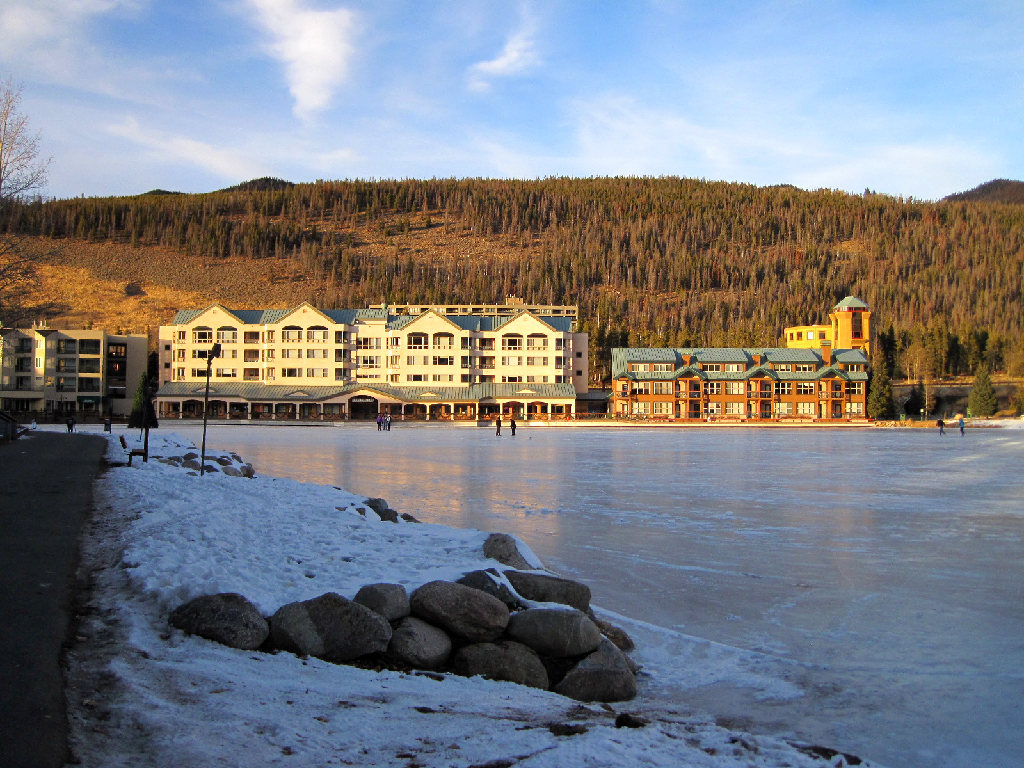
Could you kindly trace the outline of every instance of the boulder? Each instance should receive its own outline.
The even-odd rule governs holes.
[[[375,611],[390,622],[401,619],[409,615],[410,611],[409,599],[406,590],[401,584],[378,583],[363,586],[354,597],[354,601],[363,605]]]
[[[509,621],[508,607],[497,598],[480,590],[452,582],[434,581],[421,586],[412,593],[410,603],[412,613],[428,622],[441,627],[454,635],[471,642],[485,642],[499,638]]]
[[[567,657],[580,656],[594,651],[601,642],[602,636],[597,626],[582,612],[570,609],[529,609],[512,615],[506,632],[511,638],[528,646],[542,655],[557,657]]]
[[[222,467],[222,471],[225,475],[235,477],[240,477],[241,473],[239,469],[230,464]]]
[[[603,638],[598,648],[582,660],[564,676],[553,690],[560,694],[581,701],[595,701],[606,702],[623,701],[635,698],[637,691],[636,679],[624,654],[607,638]]]
[[[495,569],[487,569],[468,572],[456,581],[459,583],[483,591],[499,599],[511,609],[517,609],[522,607],[522,602],[509,588],[506,584],[499,580],[498,573]]]
[[[235,593],[223,593],[198,597],[176,608],[169,617],[171,625],[188,633],[200,636],[238,649],[254,650],[260,647],[269,635],[269,626],[257,608],[242,595]]]
[[[338,663],[352,660],[364,655],[386,651],[392,634],[391,625],[381,615],[365,606],[347,599],[335,593],[327,593],[311,600],[292,603],[283,606],[270,618],[271,640],[277,648]]]
[[[465,646],[457,651],[453,659],[453,669],[458,674],[471,677],[477,675],[494,680],[508,681],[536,688],[547,689],[549,682],[545,667],[536,652],[524,645],[513,641],[501,640],[494,643],[481,643]]]
[[[601,619],[592,614],[588,614],[598,627],[603,635],[609,639],[618,648],[622,651],[628,652],[634,649],[635,645],[632,639],[624,630],[617,626]]]
[[[441,629],[413,616],[406,616],[394,629],[387,651],[389,659],[417,669],[438,669],[446,663],[452,651],[451,637]]]
[[[398,523],[398,514],[395,510],[391,509],[385,499],[377,497],[366,499],[366,505],[374,511],[382,521]]]
[[[565,604],[585,612],[589,609],[591,592],[588,586],[579,582],[545,574],[510,570],[505,572],[505,576],[519,594],[525,599],[537,602],[549,602]]]
[[[517,540],[510,535],[501,533],[493,533],[488,536],[483,546],[483,553],[485,557],[496,560],[501,563],[517,569],[529,570],[533,567],[523,556],[519,551]]]

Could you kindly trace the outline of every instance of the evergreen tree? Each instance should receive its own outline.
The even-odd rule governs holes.
[[[869,386],[867,404],[867,414],[870,418],[878,420],[886,420],[895,418],[895,410],[891,382],[884,354],[878,346],[872,357],[872,368]]]
[[[997,407],[996,395],[987,368],[981,366],[975,377],[975,381],[968,398],[968,408],[971,415],[977,417],[985,417],[993,415],[996,411]]]

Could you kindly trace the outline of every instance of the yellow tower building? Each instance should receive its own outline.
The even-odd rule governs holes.
[[[835,349],[862,349],[866,355],[870,355],[871,329],[870,321],[871,311],[867,304],[852,296],[847,296],[834,307],[829,315],[830,324],[793,326],[784,329],[784,338],[787,348],[817,349],[826,346],[830,346]]]

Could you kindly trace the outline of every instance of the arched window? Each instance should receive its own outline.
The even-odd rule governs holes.
[[[312,326],[307,329],[306,334],[306,338],[307,342],[327,343],[328,335],[328,329],[323,326]]]
[[[298,326],[287,326],[282,329],[282,342],[301,342],[303,337],[303,329]]]
[[[433,342],[433,349],[452,349],[454,345],[454,334],[447,332],[434,333]]]
[[[209,344],[213,343],[213,333],[212,328],[205,326],[198,326],[193,328],[192,335],[192,339],[193,343]]]
[[[218,343],[228,343],[232,344],[237,343],[238,332],[236,328],[229,326],[222,326],[217,329],[216,339]]]
[[[517,351],[523,349],[523,338],[521,334],[504,334],[502,337],[502,350]]]

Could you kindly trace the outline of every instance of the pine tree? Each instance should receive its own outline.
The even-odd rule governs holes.
[[[870,418],[878,420],[894,419],[895,411],[891,382],[884,354],[878,347],[872,356],[872,370],[869,385],[867,404],[867,413]]]
[[[982,366],[978,370],[975,381],[968,398],[968,408],[971,416],[978,417],[985,417],[993,415],[996,411],[997,407],[996,395],[987,368]]]

